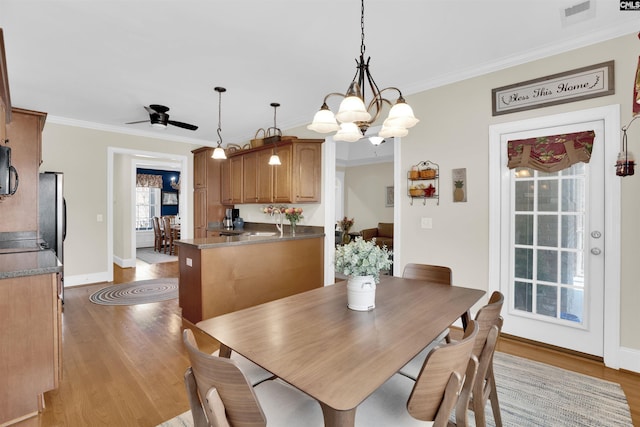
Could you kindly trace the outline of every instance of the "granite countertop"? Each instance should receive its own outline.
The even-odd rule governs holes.
[[[4,253],[0,254],[0,279],[55,273],[62,273],[62,265],[52,250],[40,250],[38,251],[20,252]]]
[[[297,226],[295,235],[292,234],[289,226],[285,224],[284,229],[284,233],[281,237],[274,224],[252,223],[246,223],[242,230],[210,228],[209,231],[218,231],[224,234],[218,237],[212,237],[193,239],[182,239],[175,242],[178,245],[187,245],[192,246],[198,249],[205,249],[229,246],[265,243],[270,243],[280,241],[295,240],[324,237],[324,231],[322,227],[308,226]]]

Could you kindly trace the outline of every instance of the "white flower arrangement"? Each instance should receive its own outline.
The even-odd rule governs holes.
[[[370,275],[374,277],[376,283],[379,283],[379,272],[390,268],[392,264],[391,256],[393,252],[388,250],[386,246],[380,247],[376,245],[375,238],[370,241],[363,240],[362,237],[356,237],[355,240],[345,245],[336,246],[335,257],[335,265],[336,271],[349,276],[365,276]]]

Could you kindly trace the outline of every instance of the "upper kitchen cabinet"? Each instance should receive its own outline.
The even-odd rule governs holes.
[[[4,143],[7,138],[6,126],[11,120],[11,106],[9,86],[6,64],[6,58],[5,54],[3,32],[0,27],[0,143]]]
[[[41,137],[46,118],[46,113],[13,108],[11,121],[7,126],[7,133],[8,145],[11,149],[11,163],[16,169],[19,179],[19,184],[14,195],[4,197],[1,202],[3,221],[0,227],[0,232],[35,231],[39,229],[38,212],[38,197],[39,169],[41,162]]]
[[[207,237],[207,233],[208,221],[221,221],[224,216],[225,208],[222,203],[221,186],[222,162],[211,158],[213,148],[208,147],[204,147],[192,151],[194,158],[194,238],[202,238]]]
[[[321,139],[295,139],[278,142],[276,146],[268,145],[248,150],[230,153],[227,166],[230,170],[223,174],[222,183],[223,187],[223,200],[229,200],[233,203],[316,203],[320,201],[321,178],[321,143],[325,141]],[[276,151],[281,161],[281,165],[272,166],[267,163],[273,151]],[[224,196],[228,192],[228,197]],[[241,201],[237,201],[239,196]]]

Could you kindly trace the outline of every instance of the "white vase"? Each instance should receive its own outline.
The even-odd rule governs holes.
[[[347,283],[347,288],[348,308],[357,311],[369,311],[375,308],[375,296],[376,284],[373,276],[369,275],[369,276],[350,276]]]

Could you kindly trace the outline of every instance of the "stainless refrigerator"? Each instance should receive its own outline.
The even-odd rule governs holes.
[[[62,265],[64,270],[64,258],[63,243],[66,236],[66,204],[63,195],[63,174],[58,172],[45,172],[40,174],[39,181],[39,228],[40,238],[44,241],[43,248],[53,250]],[[59,297],[63,302],[64,298],[64,271],[62,274],[62,284]]]

